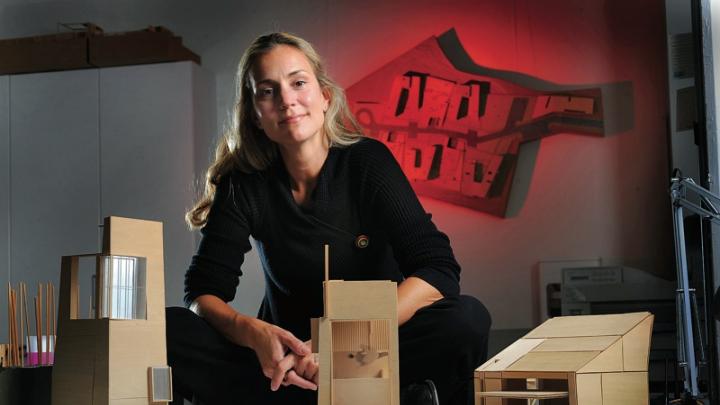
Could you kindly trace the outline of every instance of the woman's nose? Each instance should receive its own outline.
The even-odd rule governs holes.
[[[279,99],[280,105],[282,109],[286,109],[290,107],[295,105],[296,98],[294,93],[291,88],[285,86],[281,86],[279,93]]]

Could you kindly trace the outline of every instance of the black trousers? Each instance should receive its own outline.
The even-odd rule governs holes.
[[[172,368],[175,403],[182,404],[181,397],[199,399],[203,405],[238,404],[284,404],[313,405],[317,403],[316,392],[291,386],[281,388],[275,392],[270,391],[270,380],[263,375],[259,362],[253,350],[232,344],[204,320],[185,308],[174,307],[166,309],[168,362]],[[400,381],[401,387],[416,381],[430,379],[436,384],[441,405],[473,405],[473,371],[486,360],[488,334],[491,321],[488,311],[476,298],[465,296],[443,299],[418,311],[411,319],[399,328],[399,341]]]

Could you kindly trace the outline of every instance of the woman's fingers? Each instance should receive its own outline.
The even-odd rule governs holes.
[[[284,386],[291,385],[295,385],[301,388],[317,390],[317,379],[318,367],[312,354],[299,358],[295,354],[290,354],[280,362],[279,362],[271,379],[271,388],[273,391],[278,389],[280,385]]]
[[[295,337],[292,333],[276,326],[266,329],[267,339],[263,349],[262,345],[256,351],[263,367],[263,372],[271,381],[270,389],[275,392],[281,386],[294,385],[307,389],[317,389],[317,365],[309,346]],[[287,348],[290,352],[286,353]]]
[[[299,376],[294,370],[287,371],[285,382],[288,384],[295,385],[301,388],[315,390],[317,390],[317,385],[313,382]]]
[[[317,375],[319,368],[314,355],[312,353],[304,357],[296,363],[295,369],[296,373],[307,380],[312,381],[316,383]]]
[[[291,333],[284,330],[280,335],[283,344],[296,354],[302,356],[309,354],[310,350],[302,341],[297,338]]]
[[[295,357],[290,355],[285,357],[279,361],[273,371],[273,374],[271,378],[271,390],[276,391],[286,379],[288,371],[292,369],[295,364]]]
[[[312,381],[316,384],[318,383],[319,373],[319,363],[318,363],[316,355],[312,352],[310,356],[311,359],[310,364],[310,369],[309,367],[310,372],[306,374],[306,379]]]
[[[308,364],[308,362],[304,359],[306,358],[301,358],[296,363],[294,370],[296,374],[304,378],[306,378],[306,371]]]

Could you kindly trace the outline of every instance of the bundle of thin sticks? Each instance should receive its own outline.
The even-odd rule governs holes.
[[[18,305],[18,292],[8,282],[8,327],[9,343],[6,363],[8,367],[23,367],[33,365],[45,365],[50,364],[50,353],[54,353],[56,329],[55,289],[53,283],[46,283],[45,288],[45,311],[44,319],[45,327],[43,331],[43,284],[38,284],[37,294],[34,298],[35,308],[35,324],[37,352],[37,359],[33,362],[29,356],[30,336],[30,329],[27,287],[26,283],[20,282],[18,286],[19,294],[19,309]],[[18,314],[20,323],[18,328]]]

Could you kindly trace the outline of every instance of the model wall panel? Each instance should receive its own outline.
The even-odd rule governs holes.
[[[113,367],[109,370],[109,397],[114,400],[140,397],[148,395],[148,370],[144,365],[145,361],[156,366],[161,366],[167,363],[165,351],[165,338],[164,333],[157,333],[165,329],[150,325],[136,326],[125,325],[122,321],[114,324],[112,329],[109,333],[109,360]]]
[[[92,399],[95,394],[91,388],[93,379],[103,375],[103,369],[102,364],[98,364],[95,354],[98,345],[102,344],[93,336],[78,336],[73,338],[79,343],[75,346],[75,350],[67,350],[63,352],[55,359],[57,363],[62,363],[70,372],[59,377],[54,381],[53,390],[63,394],[64,401],[55,401],[53,405],[72,405],[86,403],[92,403]]]
[[[183,276],[195,248],[194,237],[188,230],[184,222],[185,211],[192,204],[194,196],[192,181],[194,177],[194,126],[192,72],[192,62],[171,63],[100,69],[100,126],[101,140],[102,216],[112,215],[162,221],[164,226],[166,269],[166,302],[170,305],[181,305],[183,294]]]
[[[28,283],[28,295],[34,296],[38,282],[53,282],[58,288],[61,255],[95,252],[98,248],[99,201],[98,152],[98,91],[97,70],[78,70],[71,71],[10,76],[10,208],[11,247],[10,252],[10,281],[16,283],[23,281]]]

